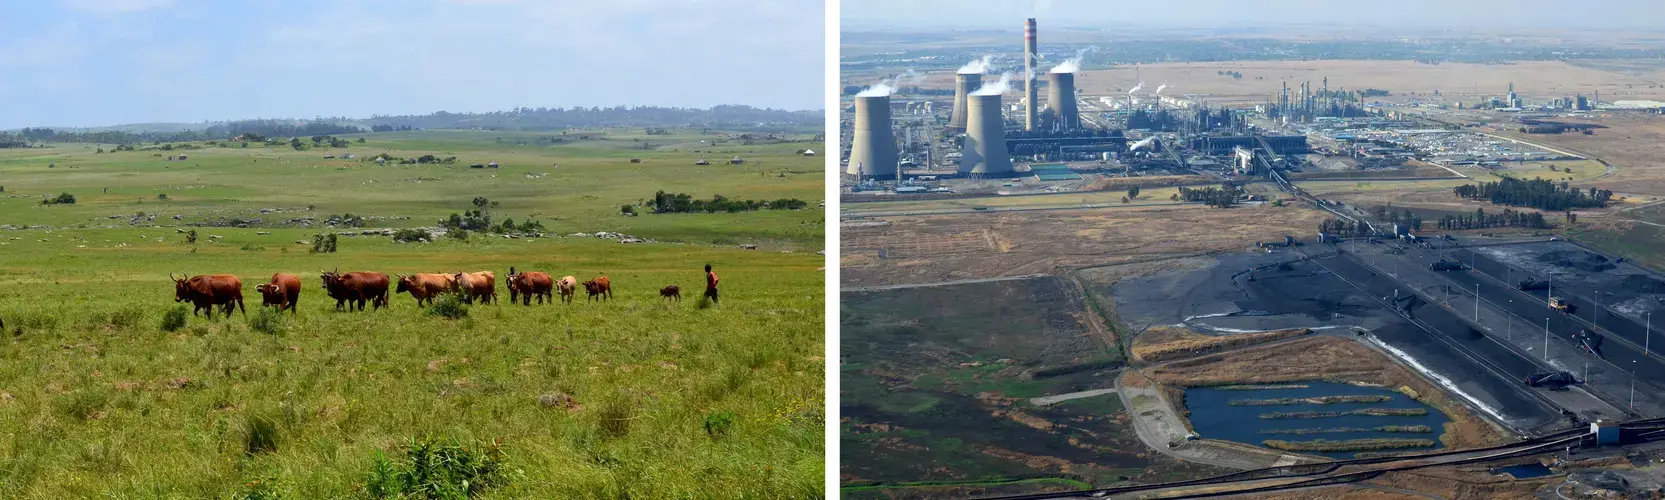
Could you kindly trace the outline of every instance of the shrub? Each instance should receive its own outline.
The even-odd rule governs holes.
[[[636,417],[634,400],[628,397],[616,397],[603,403],[598,413],[600,434],[608,438],[621,438],[628,435],[633,421]]]
[[[410,242],[425,241],[428,236],[428,232],[418,229],[401,229],[396,231],[393,237],[393,241],[404,242]]]
[[[709,436],[714,438],[726,435],[733,429],[735,419],[735,415],[730,411],[717,412],[709,413],[705,416],[704,427]]]
[[[446,232],[446,236],[453,239],[461,241],[467,241],[469,238],[469,232],[459,228],[451,228]]]
[[[636,215],[636,211],[633,205],[626,204],[621,206],[621,213],[627,215]]]
[[[169,196],[165,193],[159,193],[158,196],[158,200],[167,200]]]
[[[464,302],[461,293],[445,293],[434,300],[428,310],[428,314],[435,315],[451,319],[459,319],[468,316],[468,304]]]
[[[250,321],[250,328],[255,331],[262,333],[274,335],[281,333],[285,327],[284,323],[285,319],[282,313],[275,308],[267,307],[260,307],[257,313]]]
[[[43,199],[41,204],[45,205],[66,204],[76,204],[76,197],[70,193],[64,192],[54,198]]]
[[[127,305],[110,312],[108,316],[108,324],[113,327],[120,329],[126,329],[138,325],[143,318],[144,312],[141,306],[135,305]]]
[[[363,490],[370,498],[466,498],[478,495],[486,489],[506,482],[510,477],[505,467],[506,455],[501,451],[501,440],[470,448],[454,443],[439,444],[431,440],[413,440],[399,460],[390,460],[386,455],[378,455],[366,480]]]
[[[164,315],[160,327],[163,331],[170,332],[180,330],[186,326],[188,317],[188,312],[185,306],[181,304],[169,309]]]

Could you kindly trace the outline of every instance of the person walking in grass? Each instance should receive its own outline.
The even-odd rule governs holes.
[[[719,279],[716,274],[712,271],[712,265],[705,265],[706,279],[706,289],[703,296],[710,299],[714,303],[718,303],[718,285]]]

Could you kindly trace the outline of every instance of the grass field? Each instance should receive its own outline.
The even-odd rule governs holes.
[[[0,498],[96,497],[227,498],[268,489],[292,498],[364,497],[379,456],[400,463],[413,440],[481,446],[501,439],[502,470],[478,495],[490,498],[802,498],[823,496],[823,258],[816,254],[823,229],[820,210],[620,217],[618,207],[663,189],[707,197],[820,199],[820,160],[794,154],[814,142],[734,147],[735,153],[701,154],[671,143],[641,154],[622,147],[629,139],[550,147],[499,145],[493,132],[425,131],[366,135],[355,154],[458,155],[458,166],[389,166],[322,160],[323,152],[251,147],[190,150],[191,160],[167,162],[142,151],[98,154],[78,146],[0,152],[0,185],[23,198],[0,198],[1,224],[44,227],[0,230],[0,316],[6,331],[0,361]],[[319,288],[319,268],[393,273],[492,270],[503,280],[509,266],[561,275],[612,277],[617,297],[609,302],[523,306],[504,304],[472,306],[460,320],[430,315],[405,294],[395,295],[388,311],[337,312]],[[412,218],[372,220],[372,227],[420,226],[465,208],[473,195],[502,201],[494,216],[535,217],[556,233],[617,231],[662,241],[637,245],[577,236],[509,239],[477,234],[468,240],[402,244],[381,236],[341,237],[337,253],[310,253],[310,236],[326,230],[270,220],[247,228],[195,228],[205,236],[189,246],[171,225],[254,214],[261,208],[318,206],[306,215],[337,213]],[[174,296],[168,273],[232,273],[242,277],[249,318],[192,319],[176,332],[160,328]],[[275,272],[298,273],[304,284],[298,314],[262,324],[254,286]],[[707,308],[696,299],[707,262],[723,277],[723,302]],[[142,210],[165,214],[152,223],[170,227],[129,227],[126,214]],[[75,192],[76,205],[39,206],[38,193]],[[724,158],[746,156],[747,166],[692,166],[698,157]],[[666,304],[655,292],[674,282],[691,300]],[[503,168],[472,170],[466,164],[494,160]],[[745,241],[765,246],[755,251],[731,246]]]
[[[889,201],[855,204],[851,212],[872,211],[897,211],[953,209],[973,209],[977,207],[1017,207],[1030,208],[1053,207],[1071,207],[1086,204],[1104,204],[1121,205],[1121,199],[1126,197],[1126,190],[1104,192],[1100,191],[1052,195],[1028,195],[992,196],[967,199]],[[1137,199],[1130,199],[1128,205],[1141,205],[1173,203],[1169,197],[1177,194],[1177,188],[1169,187],[1142,188]]]

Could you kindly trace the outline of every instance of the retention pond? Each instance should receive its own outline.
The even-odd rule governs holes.
[[[1439,440],[1448,419],[1443,413],[1394,390],[1338,383],[1313,381],[1254,386],[1197,387],[1185,389],[1185,402],[1194,429],[1201,437],[1239,442],[1252,445],[1340,459],[1354,458],[1359,453],[1427,450],[1440,447]]]

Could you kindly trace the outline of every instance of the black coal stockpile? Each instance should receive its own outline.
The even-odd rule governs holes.
[[[1665,282],[1645,275],[1632,275],[1627,277],[1619,284],[1624,290],[1636,293],[1659,294],[1665,294]]]
[[[1603,256],[1583,251],[1559,250],[1545,253],[1537,257],[1537,260],[1558,266],[1576,269],[1588,272],[1599,272],[1616,268],[1616,266]]]

